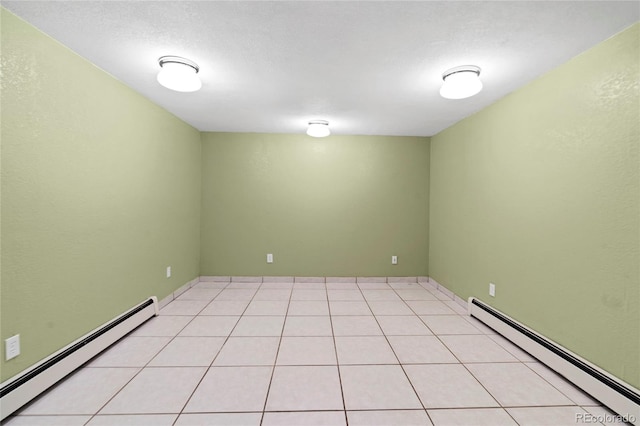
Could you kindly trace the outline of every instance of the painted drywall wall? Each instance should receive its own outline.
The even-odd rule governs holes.
[[[150,296],[164,297],[199,274],[200,154],[200,133],[142,97],[99,69],[4,9],[0,9],[2,54],[1,139],[1,331],[2,339],[20,333],[23,354],[9,362],[2,361],[2,379],[8,378]],[[173,276],[166,279],[165,267],[171,265]]]
[[[533,328],[636,387],[640,387],[640,326],[639,301],[640,193],[639,24],[593,48],[473,116],[432,137],[431,146],[430,249],[430,276],[462,297],[476,296]],[[487,295],[490,281],[497,285],[495,299]]]
[[[203,183],[202,208],[201,275],[387,276],[427,275],[429,138],[411,137],[357,136],[334,136],[318,139],[303,135],[203,133],[202,161]],[[274,263],[266,264],[266,253],[274,254]],[[391,265],[391,255],[398,255],[398,265]]]

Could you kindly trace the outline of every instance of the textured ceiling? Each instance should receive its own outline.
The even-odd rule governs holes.
[[[302,133],[310,119],[328,119],[334,134],[433,135],[640,20],[640,2],[588,1],[492,1],[357,2],[353,1],[290,2],[176,1],[1,1],[2,5],[164,108],[202,131]],[[162,87],[155,81],[160,55],[180,55],[199,63],[203,89],[194,93],[176,93]],[[438,95],[443,70],[466,63],[481,66],[484,89],[478,96],[463,100],[445,100]]]

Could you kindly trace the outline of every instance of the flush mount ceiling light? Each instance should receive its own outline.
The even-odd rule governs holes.
[[[187,59],[175,56],[164,56],[158,59],[161,69],[157,76],[158,83],[170,89],[181,92],[191,92],[199,90],[203,85],[197,75],[199,68],[197,64]]]
[[[313,120],[309,122],[309,126],[306,133],[310,136],[315,137],[325,137],[330,135],[330,130],[328,125],[329,125],[328,121],[322,120]]]
[[[479,76],[481,71],[479,67],[470,65],[465,66],[461,66],[450,69],[443,73],[443,84],[440,90],[440,95],[445,98],[450,99],[461,99],[473,96],[481,91],[483,86]]]

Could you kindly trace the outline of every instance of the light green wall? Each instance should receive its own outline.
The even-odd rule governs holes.
[[[142,97],[74,53],[0,7],[2,56],[1,131],[1,263],[1,339],[20,333],[23,353],[9,362],[2,361],[2,380],[10,377],[151,295],[161,298],[199,274],[200,168],[200,133]],[[173,267],[173,278],[165,278],[165,266]]]
[[[387,276],[427,275],[429,138],[411,137],[357,136],[333,136],[319,140],[303,135],[203,133],[202,166],[203,173],[201,275]],[[266,264],[266,253],[274,253],[274,264]],[[391,265],[391,255],[399,256],[398,266]]]
[[[640,191],[639,24],[600,44],[496,103],[433,137],[431,143],[430,252],[430,276],[462,297],[476,296],[487,302],[635,386],[640,388],[640,323],[639,304]],[[489,281],[497,285],[496,298],[488,297]]]

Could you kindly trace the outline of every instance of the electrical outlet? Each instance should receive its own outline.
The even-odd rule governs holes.
[[[267,254],[267,263],[273,263],[273,254]]]
[[[391,261],[392,264],[395,265],[398,263],[398,257],[396,256],[392,256]]]
[[[489,285],[489,295],[493,297],[495,297],[495,284],[491,283]]]
[[[20,355],[20,336],[21,335],[17,334],[5,340],[5,359],[7,361]]]
[[[166,269],[166,277],[169,278],[171,277],[171,266],[168,266]]]

